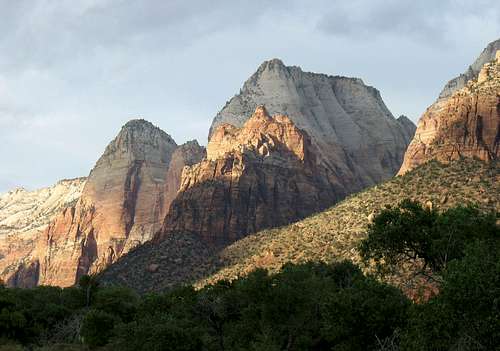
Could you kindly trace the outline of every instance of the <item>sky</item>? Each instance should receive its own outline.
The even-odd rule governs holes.
[[[435,99],[446,82],[465,70],[488,43],[500,37],[500,1],[496,0],[383,0],[295,0],[225,0],[215,1],[199,0],[0,0],[0,193],[20,186],[30,189],[51,185],[60,179],[86,176],[107,145],[130,118],[145,118],[171,135],[179,144],[194,138],[205,145],[211,120],[265,59],[280,58],[285,64],[299,66],[306,71],[363,78],[364,83],[378,88],[387,106],[395,116],[405,114],[415,121]]]

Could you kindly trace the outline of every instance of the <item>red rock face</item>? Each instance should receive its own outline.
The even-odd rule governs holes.
[[[180,183],[179,177],[183,167],[198,161],[204,156],[204,150],[194,141],[178,147],[168,135],[148,122],[141,120],[133,120],[126,124],[116,138],[110,143],[90,174],[79,201],[74,205],[63,210],[48,226],[37,242],[35,248],[31,254],[29,263],[21,266],[9,281],[9,285],[22,286],[32,286],[37,284],[67,286],[74,284],[82,275],[102,270],[132,248],[150,239],[161,228],[161,224]]]
[[[222,124],[215,130],[207,148],[207,157],[199,163],[184,169],[179,194],[172,204],[161,231],[156,239],[160,240],[176,232],[196,234],[209,244],[224,245],[263,228],[280,226],[324,208],[345,195],[343,188],[317,163],[315,150],[308,135],[296,127],[287,116],[279,115],[270,117],[264,107],[258,107],[252,117],[240,129],[228,124]]]
[[[464,157],[475,157],[485,161],[489,161],[499,158],[500,154],[500,57],[494,62],[486,64],[475,79],[468,82],[467,86],[457,91],[447,98],[439,99],[425,112],[420,121],[414,138],[407,151],[399,174],[403,174],[419,165],[432,159],[436,159],[442,162],[447,162]]]

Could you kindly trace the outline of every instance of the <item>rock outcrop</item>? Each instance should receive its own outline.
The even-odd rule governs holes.
[[[378,91],[374,88],[365,85],[361,79],[304,72],[298,67],[287,67],[279,59],[273,59],[262,64],[254,75],[245,82],[239,94],[233,97],[215,117],[210,130],[211,137],[219,125],[226,123],[241,127],[258,105],[265,105],[271,114],[279,113],[288,115],[297,127],[307,132],[318,151],[318,160],[337,177],[348,193],[353,192],[387,179],[397,172],[401,164],[405,150],[410,141],[415,128],[410,121],[399,121],[395,119],[385,105]]]
[[[466,86],[468,81],[472,80],[477,78],[483,66],[488,63],[495,59],[496,52],[500,49],[500,39],[492,42],[487,45],[487,46],[475,61],[472,65],[470,65],[466,71],[455,78],[449,81],[445,86],[439,95],[439,99],[445,99],[451,96],[454,92],[463,88]]]
[[[442,211],[472,201],[483,211],[500,211],[500,169],[498,161],[486,164],[475,159],[464,159],[445,164],[433,161],[423,164],[402,177],[394,177],[388,181],[351,196],[330,208],[299,221],[282,227],[263,230],[238,241],[220,250],[210,252],[191,236],[174,236],[154,245],[144,245],[123,257],[103,273],[102,283],[125,285],[142,293],[153,291],[162,291],[176,284],[194,284],[199,287],[222,280],[231,280],[244,276],[258,268],[267,269],[271,272],[278,272],[286,263],[325,262],[336,262],[348,259],[356,263],[360,262],[358,247],[361,240],[365,238],[370,219],[387,205],[396,206],[406,197],[424,204],[429,202]],[[410,295],[420,289],[421,285],[411,266],[389,277],[389,282],[401,288]],[[158,272],[150,273],[147,268],[153,263],[159,266]]]
[[[225,245],[263,228],[280,226],[301,218],[326,207],[347,194],[343,186],[317,159],[318,151],[312,143],[308,134],[300,129],[285,115],[277,114],[271,117],[263,106],[259,106],[241,128],[228,124],[221,124],[214,130],[207,148],[207,157],[199,163],[184,169],[178,196],[172,203],[161,232],[156,239],[160,241],[176,233],[197,235],[206,243],[213,245]]]
[[[478,158],[484,161],[490,161],[496,159],[500,156],[500,49],[490,62],[483,65],[476,78],[470,79],[464,87],[456,91],[446,98],[441,96],[435,103],[428,108],[421,118],[414,138],[407,150],[404,161],[398,174],[403,174],[415,167],[432,159],[436,159],[442,162],[447,162],[464,157]],[[489,50],[490,45],[483,53]]]
[[[62,180],[53,186],[31,191],[19,188],[0,195],[0,278],[8,278],[18,267],[22,265],[33,249],[36,241],[48,224],[61,210],[75,203],[81,195],[86,179],[81,177],[76,179]],[[23,272],[22,276],[27,275]]]
[[[109,145],[90,173],[80,198],[76,204],[63,209],[49,225],[37,241],[28,261],[17,269],[7,281],[10,285],[25,286],[40,284],[65,286],[72,285],[84,274],[100,271],[132,248],[150,239],[161,227],[162,221],[175,195],[181,171],[184,166],[200,160],[205,150],[193,141],[179,147],[168,134],[144,120],[132,120],[123,127],[118,135]]]

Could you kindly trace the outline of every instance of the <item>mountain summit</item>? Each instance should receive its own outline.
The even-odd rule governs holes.
[[[134,247],[152,238],[154,233],[161,228],[162,221],[178,189],[180,174],[184,166],[199,161],[205,150],[193,141],[179,147],[169,135],[149,122],[141,119],[130,121],[123,126],[117,136],[110,142],[90,173],[78,201],[61,210],[39,236],[34,249],[24,258],[24,262],[13,271],[6,270],[1,274],[10,286],[32,286],[40,284],[66,286],[73,285],[81,275],[101,270]]]
[[[317,148],[319,161],[339,179],[348,192],[356,191],[366,186],[373,185],[394,175],[400,167],[404,152],[414,133],[415,126],[407,121],[403,123],[395,119],[384,103],[379,92],[375,88],[365,85],[361,79],[327,75],[302,71],[300,67],[284,65],[278,58],[262,63],[255,73],[245,82],[239,94],[233,97],[215,117],[210,128],[209,139],[218,126],[226,122],[240,128],[250,116],[258,105],[265,105],[270,114],[286,114],[298,128],[306,131]]]
[[[482,66],[476,77],[468,81],[464,87],[454,92],[447,98],[440,97],[435,103],[428,108],[421,118],[414,138],[408,148],[399,174],[403,174],[419,165],[432,159],[447,162],[464,157],[475,157],[487,162],[500,158],[500,48],[490,61]],[[491,44],[483,52],[480,57],[490,50]]]
[[[439,99],[443,99],[447,98],[452,95],[455,91],[459,90],[466,86],[467,82],[474,79],[477,79],[479,73],[484,65],[494,60],[497,52],[500,48],[500,39],[498,39],[488,44],[475,61],[468,68],[465,72],[461,74],[457,77],[449,81],[445,86],[439,95]]]

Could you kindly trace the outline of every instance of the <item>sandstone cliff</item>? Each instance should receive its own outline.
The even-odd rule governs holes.
[[[360,262],[357,248],[366,233],[372,215],[387,205],[395,206],[407,197],[425,204],[430,201],[436,208],[445,209],[472,201],[485,211],[500,211],[500,169],[497,161],[486,164],[475,159],[464,159],[445,164],[434,161],[422,165],[400,177],[395,177],[383,183],[351,196],[328,209],[286,226],[261,231],[237,241],[221,250],[213,252],[190,236],[172,236],[160,243],[140,247],[122,258],[103,273],[102,282],[128,286],[142,292],[161,291],[176,284],[195,284],[199,286],[214,283],[220,280],[231,280],[247,274],[257,268],[264,268],[276,273],[286,263],[302,263],[310,261],[334,262],[346,259]],[[410,272],[400,272],[389,281],[409,293],[420,285]]]
[[[76,178],[78,179],[62,180],[53,186],[31,191],[19,188],[0,195],[0,278],[5,278],[20,265],[24,262],[34,248],[36,239],[40,236],[47,225],[60,211],[76,202],[81,195],[85,182],[85,178]]]
[[[430,106],[420,119],[415,136],[406,153],[404,161],[398,174],[403,174],[409,170],[431,159],[436,159],[442,162],[447,162],[464,157],[475,157],[485,161],[490,161],[496,159],[500,156],[500,49],[492,61],[483,65],[476,78],[468,81],[466,85],[446,98],[440,97],[434,104]]]
[[[468,81],[478,78],[479,73],[484,65],[495,59],[495,57],[497,50],[500,50],[500,39],[497,40],[489,43],[472,65],[470,65],[466,71],[455,78],[449,81],[445,86],[439,95],[439,99],[445,99],[452,95],[456,91],[461,89],[465,87]]]
[[[306,131],[318,150],[318,158],[342,183],[347,192],[357,191],[366,186],[373,185],[394,175],[400,167],[404,153],[414,131],[415,127],[407,123],[400,123],[392,115],[383,102],[378,91],[366,85],[359,79],[304,72],[298,67],[287,67],[280,60],[274,59],[263,63],[258,69],[244,84],[239,94],[233,97],[217,115],[210,130],[211,137],[219,124],[228,123],[238,127],[242,126],[258,105],[265,105],[271,114],[278,113],[287,114],[297,127]]]
[[[207,156],[203,161],[184,170],[178,196],[172,203],[161,232],[157,239],[161,240],[174,233],[198,235],[205,242],[211,244],[227,244],[263,228],[280,226],[322,209],[346,195],[345,189],[317,160],[318,152],[307,133],[298,129],[288,117],[279,114],[271,117],[263,106],[259,106],[250,118],[240,128],[227,124],[220,124],[214,131],[207,148]]]
[[[90,173],[80,198],[77,203],[62,210],[48,226],[38,240],[26,263],[18,268],[16,272],[9,277],[8,282],[12,285],[25,286],[44,284],[65,286],[74,284],[82,274],[101,270],[132,248],[152,238],[153,234],[160,229],[162,221],[176,192],[175,188],[179,182],[178,178],[183,167],[201,159],[204,151],[195,141],[179,147],[170,136],[145,120],[132,120],[123,127],[118,135],[109,145]]]

